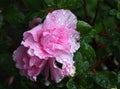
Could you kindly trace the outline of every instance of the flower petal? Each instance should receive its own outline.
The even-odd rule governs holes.
[[[57,83],[59,83],[64,77],[69,76],[74,76],[75,72],[75,66],[73,65],[74,63],[73,59],[73,55],[63,54],[65,55],[60,56],[62,57],[57,57],[57,59],[55,58],[51,58],[49,59],[45,68],[45,72],[44,70],[45,74],[45,79],[47,80],[50,76],[51,78],[51,79],[55,81]],[[62,64],[62,66],[58,64],[57,66],[56,61],[61,64]]]
[[[29,37],[31,36],[32,37],[34,41],[38,42],[40,37],[43,30],[42,29],[42,25],[40,23],[39,25],[28,31],[24,32],[23,36],[23,40],[25,40]]]
[[[62,64],[63,66],[62,65],[62,70],[61,70],[65,76],[74,76],[76,68],[75,70],[75,68],[73,58],[74,55],[72,54],[63,54],[60,56],[56,57],[56,60]]]
[[[20,46],[17,48],[18,49],[14,51],[13,56],[13,60],[16,61],[16,67],[22,69],[23,68],[23,64],[24,64],[23,60],[22,60],[25,54],[25,52],[27,49],[22,46]]]
[[[45,50],[42,50],[42,46],[40,46],[39,42],[36,41],[38,40],[34,40],[38,38],[35,38],[36,33],[31,33],[34,31],[29,31],[31,32],[26,32],[24,38],[25,36],[25,40],[24,40],[20,43],[26,47],[30,48],[30,50],[28,50],[28,55],[29,54],[31,53],[29,51],[32,50],[32,55],[30,56],[34,55],[40,58],[41,59],[47,59],[45,58],[49,56],[50,55],[43,51]]]
[[[57,83],[59,83],[64,77],[64,76],[60,68],[58,68],[55,64],[55,58],[50,58],[48,61],[47,65],[45,69],[45,77],[47,78],[45,78],[47,81],[48,77],[51,77],[51,79],[55,81]],[[50,76],[50,75],[51,75],[52,76]]]
[[[66,10],[60,9],[62,10],[56,10],[51,13],[48,14],[44,22],[45,29],[46,28],[50,29],[49,28],[51,29],[55,27],[65,27],[69,29],[74,29],[75,31],[76,28],[77,20],[75,15],[74,14],[73,15],[71,11],[67,10]]]

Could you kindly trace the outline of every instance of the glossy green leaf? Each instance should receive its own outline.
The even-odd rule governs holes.
[[[101,86],[108,89],[115,87],[116,87],[117,83],[117,77],[115,73],[113,72],[100,72],[102,73],[98,72],[95,77],[95,81]]]
[[[81,46],[80,51],[82,55],[84,60],[91,62],[94,62],[96,57],[96,54],[93,48],[88,44],[83,41],[79,42],[81,43]]]
[[[74,60],[75,58],[75,62],[76,70],[78,75],[85,74],[88,70],[89,66],[89,62],[87,61],[85,61],[80,52],[77,52],[75,55]]]
[[[77,24],[77,29],[80,33],[82,37],[83,36],[87,34],[92,30],[92,26],[90,25],[86,22],[82,21],[79,20]]]

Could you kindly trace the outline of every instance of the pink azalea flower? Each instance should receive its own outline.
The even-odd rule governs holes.
[[[78,50],[80,46],[80,45],[77,41],[80,39],[79,34],[75,29],[76,29],[76,26],[77,20],[74,14],[68,10],[64,10],[63,9],[59,10],[56,10],[51,13],[48,14],[43,24],[40,24],[32,29],[28,31],[26,31],[23,35],[23,40],[20,47],[19,46],[15,52],[14,50],[13,58],[15,62],[16,60],[16,67],[20,69],[20,73],[25,76],[29,78],[34,81],[36,81],[38,75],[42,72],[46,75],[45,76],[46,81],[47,81],[49,77],[57,83],[61,81],[64,77],[69,76],[74,76],[75,70],[73,58],[74,54],[72,54]]]

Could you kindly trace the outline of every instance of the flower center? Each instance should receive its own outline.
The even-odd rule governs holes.
[[[58,29],[55,28],[53,29],[48,29],[44,30],[44,31],[40,40],[40,44],[43,46],[44,50],[48,52],[49,54],[50,51],[55,52],[62,50],[63,51],[69,51],[70,48],[69,41],[68,41],[70,37],[68,36],[70,36],[68,30],[69,29],[60,28],[56,28]]]

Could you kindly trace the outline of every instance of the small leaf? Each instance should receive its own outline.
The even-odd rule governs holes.
[[[116,73],[112,72],[114,73],[110,72],[98,72],[100,73],[96,73],[95,79],[96,83],[97,83],[101,86],[108,89],[115,87],[117,84],[117,82]]]
[[[117,18],[120,19],[120,12],[117,13]]]
[[[75,55],[75,61],[76,71],[78,75],[85,74],[88,70],[89,66],[89,62],[88,61],[84,61],[84,60],[80,52],[77,52]]]
[[[73,79],[70,79],[67,83],[67,85],[66,85],[68,89],[77,89],[74,83]]]
[[[92,26],[87,23],[83,21],[78,21],[77,25],[77,29],[80,33],[81,35],[85,35],[89,33],[92,29]]]
[[[90,45],[83,41],[79,42],[81,43],[81,46],[80,51],[82,55],[84,60],[89,61],[91,63],[93,63],[95,58],[96,58],[96,54],[94,50]]]
[[[120,2],[119,0],[117,5],[119,12],[120,10]]]
[[[84,42],[89,43],[94,39],[92,38],[98,38],[97,33],[95,29],[92,29],[92,31],[85,35],[81,37],[81,40],[84,40]]]

